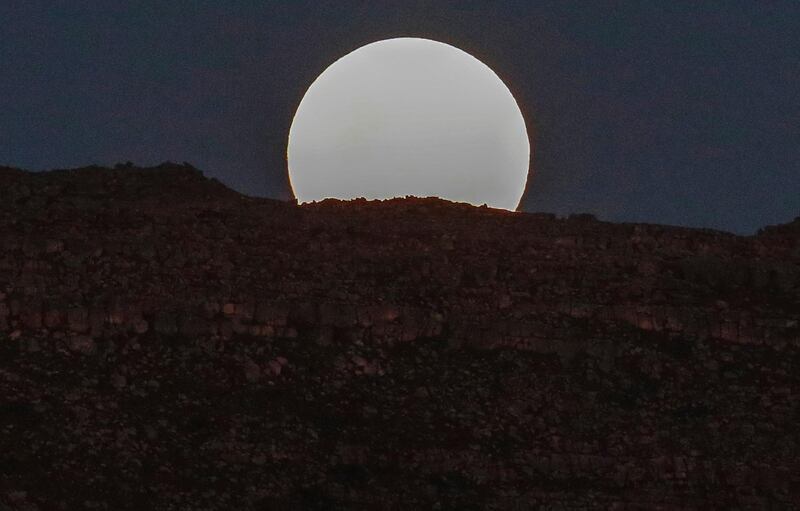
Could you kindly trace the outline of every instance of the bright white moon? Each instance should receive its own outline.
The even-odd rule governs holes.
[[[381,41],[361,47],[332,64],[312,84],[299,105],[290,130],[288,148],[289,177],[295,195],[301,203],[329,198],[349,199],[356,198],[381,199],[411,195],[420,197],[435,196],[450,200],[513,210],[517,208],[527,180],[530,152],[530,146],[523,116],[510,91],[492,70],[474,57],[450,45],[426,39],[400,38]]]

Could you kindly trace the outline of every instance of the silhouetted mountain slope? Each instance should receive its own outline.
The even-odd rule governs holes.
[[[562,509],[788,508],[799,504],[800,235],[792,225],[768,228],[756,237],[656,225],[610,224],[582,214],[561,220],[546,214],[518,214],[432,199],[328,201],[303,206],[240,196],[188,166],[166,164],[152,169],[83,169],[32,174],[0,167],[0,508],[25,509]]]
[[[768,226],[760,230],[758,234],[761,236],[769,236],[782,239],[790,244],[800,238],[800,215],[791,222],[785,224],[770,226]]]

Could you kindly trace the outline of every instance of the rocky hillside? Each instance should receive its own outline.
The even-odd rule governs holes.
[[[800,236],[795,225],[771,227],[752,237],[666,226],[603,223],[588,215],[560,219],[548,214],[518,214],[431,199],[331,201],[302,206],[238,195],[189,166],[165,165],[155,168],[92,168],[33,174],[0,167],[0,510],[147,509],[157,510],[658,509],[786,509],[800,506]]]

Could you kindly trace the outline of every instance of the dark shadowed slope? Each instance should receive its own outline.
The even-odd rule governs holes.
[[[166,165],[153,169],[84,169],[37,174],[0,170],[0,509],[521,509],[616,509],[787,508],[800,504],[800,432],[800,236],[790,223],[748,238],[710,230],[605,223],[583,215],[561,220],[547,214],[518,214],[430,199],[324,202],[307,206],[242,197],[187,166]]]

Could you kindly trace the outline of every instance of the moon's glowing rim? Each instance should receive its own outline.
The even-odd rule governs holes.
[[[316,202],[317,198],[304,200],[299,197],[292,177],[293,173],[290,164],[291,158],[292,140],[296,125],[295,121],[302,108],[304,102],[318,87],[320,80],[341,61],[356,53],[360,52],[376,45],[399,40],[418,40],[445,46],[467,57],[493,76],[514,104],[519,115],[525,135],[525,151],[527,164],[524,178],[513,209],[500,206],[493,206],[499,209],[518,210],[530,176],[531,149],[530,136],[525,118],[517,100],[506,84],[494,70],[479,59],[467,52],[452,45],[431,39],[415,37],[399,37],[379,40],[359,47],[335,60],[320,73],[307,89],[293,115],[288,137],[286,155],[289,186],[298,203]],[[446,200],[452,200],[456,202],[469,202],[461,200],[455,200],[443,197]],[[330,198],[343,198],[330,196]],[[353,197],[343,199],[348,200]]]

